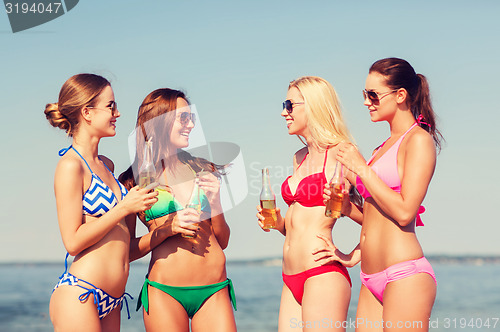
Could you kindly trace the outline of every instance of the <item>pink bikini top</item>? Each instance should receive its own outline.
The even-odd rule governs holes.
[[[285,202],[290,206],[293,202],[297,202],[306,207],[320,206],[324,206],[323,201],[323,191],[324,185],[328,182],[324,173],[327,159],[327,150],[325,153],[325,158],[322,172],[312,174],[303,178],[298,185],[295,194],[292,194],[288,181],[291,176],[288,176],[282,184],[281,189],[282,196]],[[307,157],[308,152],[297,168],[298,170]]]
[[[418,124],[414,123],[380,158],[370,166],[380,179],[393,190],[399,193],[401,192],[401,181],[399,175],[397,161],[397,154],[401,143],[406,134]],[[359,192],[365,199],[371,196],[358,175],[356,179],[356,187]],[[421,213],[425,212],[425,208],[421,205],[417,213],[416,222],[416,226],[423,226],[420,216]],[[368,161],[366,165],[370,165],[371,162],[376,156],[386,141],[377,149],[377,150]]]

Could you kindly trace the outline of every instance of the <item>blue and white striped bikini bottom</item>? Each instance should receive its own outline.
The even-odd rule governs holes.
[[[63,285],[78,286],[86,291],[79,296],[80,302],[85,302],[88,298],[90,294],[93,294],[94,302],[97,306],[99,317],[101,320],[105,317],[113,310],[120,305],[120,310],[123,306],[123,302],[124,300],[127,308],[128,318],[130,320],[130,316],[128,304],[126,296],[129,296],[131,300],[133,298],[131,295],[125,292],[121,297],[117,298],[111,296],[101,289],[96,287],[90,283],[84,280],[80,279],[76,277],[70,273],[65,271],[61,277],[59,281],[54,288],[53,291],[59,287]],[[89,288],[83,286],[78,283],[84,283],[90,286]]]

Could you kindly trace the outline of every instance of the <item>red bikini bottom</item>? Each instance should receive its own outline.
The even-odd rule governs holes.
[[[304,291],[304,285],[307,279],[314,276],[326,273],[333,272],[337,272],[342,274],[346,278],[352,288],[351,280],[346,268],[340,263],[335,261],[333,264],[325,265],[309,269],[300,273],[292,275],[287,275],[282,273],[283,280],[286,286],[289,288],[297,302],[301,305]]]

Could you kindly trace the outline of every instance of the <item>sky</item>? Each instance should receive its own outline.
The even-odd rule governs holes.
[[[425,254],[448,255],[500,255],[498,204],[500,149],[498,82],[500,75],[500,2],[494,0],[466,1],[455,0],[406,2],[397,1],[369,2],[323,1],[152,1],[108,1],[86,0],[59,18],[23,32],[12,33],[6,12],[0,10],[0,107],[4,128],[0,132],[2,188],[0,195],[0,262],[61,261],[65,254],[58,227],[53,189],[53,177],[59,149],[71,144],[64,132],[49,125],[43,114],[46,103],[56,102],[61,85],[73,74],[88,72],[102,75],[111,81],[121,115],[117,124],[117,136],[101,140],[99,152],[114,160],[116,176],[129,166],[127,140],[134,127],[138,107],[148,92],[164,87],[184,90],[196,108],[206,141],[233,143],[241,149],[244,171],[240,184],[248,193],[238,205],[226,212],[226,219],[231,229],[230,245],[225,251],[229,260],[281,257],[284,238],[279,232],[264,233],[257,224],[255,207],[259,202],[262,167],[269,167],[278,205],[284,212],[287,208],[279,193],[280,183],[292,172],[292,155],[303,146],[297,137],[288,135],[281,107],[290,81],[304,75],[322,76],[333,85],[339,95],[347,124],[365,158],[390,135],[387,123],[372,123],[361,94],[370,65],[376,60],[387,57],[402,57],[428,78],[434,107],[439,119],[438,126],[446,140],[438,159],[436,170],[423,205],[427,208],[422,218],[426,226],[416,229]],[[358,244],[360,227],[344,217],[334,228],[334,242],[347,253]],[[146,230],[139,222],[138,233],[143,234]]]

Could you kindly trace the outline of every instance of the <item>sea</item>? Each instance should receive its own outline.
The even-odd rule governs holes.
[[[438,280],[438,293],[429,324],[430,331],[500,331],[500,259],[436,257],[430,259]],[[53,330],[49,316],[49,301],[52,289],[64,269],[64,264],[61,260],[61,264],[45,263],[0,264],[0,332],[48,332]],[[227,263],[228,276],[233,281],[237,299],[236,323],[239,332],[264,332],[277,331],[280,297],[283,283],[281,277],[281,261],[277,259],[265,259],[256,261],[236,261]],[[137,297],[147,270],[147,264],[133,262],[131,266],[129,279],[126,290],[135,297],[129,303],[131,319],[127,319],[126,308],[122,310],[121,331],[128,332],[145,331],[142,319],[142,313],[135,311]],[[356,321],[356,309],[360,287],[359,265],[349,270],[353,283],[352,296],[346,326],[348,331],[354,331],[355,324],[380,324],[380,322],[366,322]],[[293,328],[308,324],[316,324],[325,328],[334,324],[326,319],[320,322],[303,322],[298,320],[291,322]]]

